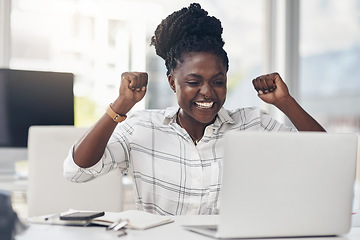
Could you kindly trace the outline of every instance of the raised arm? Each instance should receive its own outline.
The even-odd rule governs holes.
[[[75,144],[73,156],[75,163],[79,166],[85,168],[95,165],[101,158],[105,150],[108,141],[118,122],[114,121],[110,116],[105,113],[91,129]],[[127,72],[122,74],[120,87],[119,91],[119,95],[115,101],[110,106],[113,111],[121,116],[126,116],[132,107],[144,97],[148,80],[148,76],[147,73],[141,72]]]
[[[299,131],[320,131],[325,132],[325,129],[313,118],[303,109],[289,93],[289,91],[286,85],[278,73],[274,73],[270,74],[264,75],[258,77],[253,80],[253,85],[259,96],[264,102],[271,104],[275,106],[285,114]]]

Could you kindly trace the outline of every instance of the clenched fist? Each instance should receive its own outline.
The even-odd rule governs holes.
[[[148,74],[145,72],[124,72],[121,76],[121,82],[119,92],[119,96],[112,105],[114,111],[120,114],[124,115],[138,102],[144,97],[146,92],[148,81]]]
[[[259,98],[263,100],[264,102],[278,106],[281,102],[286,101],[291,97],[289,93],[288,89],[286,85],[278,73],[272,73],[270,74],[262,75],[256,78],[252,81],[254,87],[258,94]]]
[[[145,96],[148,80],[148,74],[145,72],[124,72],[121,77],[121,81],[119,93],[119,98],[121,98],[127,102],[129,103],[133,103],[134,106],[137,102],[138,102]]]

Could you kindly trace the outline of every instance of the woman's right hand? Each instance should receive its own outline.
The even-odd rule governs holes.
[[[121,76],[121,82],[120,86],[118,99],[114,103],[113,105],[119,105],[115,103],[121,103],[122,108],[124,112],[118,113],[125,114],[138,102],[144,97],[146,92],[148,80],[148,74],[145,72],[124,72]]]
[[[117,124],[114,120],[105,113],[101,119],[96,123],[82,139],[75,144],[73,159],[78,166],[85,168],[92,166],[100,160],[104,153],[107,143]],[[121,115],[126,115],[129,110],[145,96],[148,79],[148,74],[144,72],[124,72],[121,77],[121,81],[118,98],[111,104],[111,108],[117,113]]]

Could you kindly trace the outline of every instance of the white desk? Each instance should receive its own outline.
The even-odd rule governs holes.
[[[206,224],[215,224],[218,220],[218,216],[174,216],[174,222],[169,224],[146,230],[127,230],[128,235],[118,238],[114,232],[106,231],[104,227],[76,227],[62,226],[48,225],[32,224],[23,234],[16,237],[16,240],[62,240],[66,239],[87,240],[112,240],[116,239],[147,240],[151,239],[162,240],[178,240],[196,240],[208,240],[212,238],[188,231],[181,227],[192,222]],[[304,238],[307,240],[320,240],[324,239],[329,240],[360,240],[360,227],[353,227],[350,233],[345,236],[322,238]],[[281,240],[285,240],[285,238],[281,238]]]

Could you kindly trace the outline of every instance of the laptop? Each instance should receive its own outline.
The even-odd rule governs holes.
[[[334,134],[314,132],[288,133],[259,133],[229,132],[224,138],[223,180],[221,194],[221,202],[218,225],[214,226],[188,225],[183,227],[189,230],[218,238],[250,238],[328,236],[348,234],[351,227],[352,206],[357,154],[357,136],[353,134]]]

